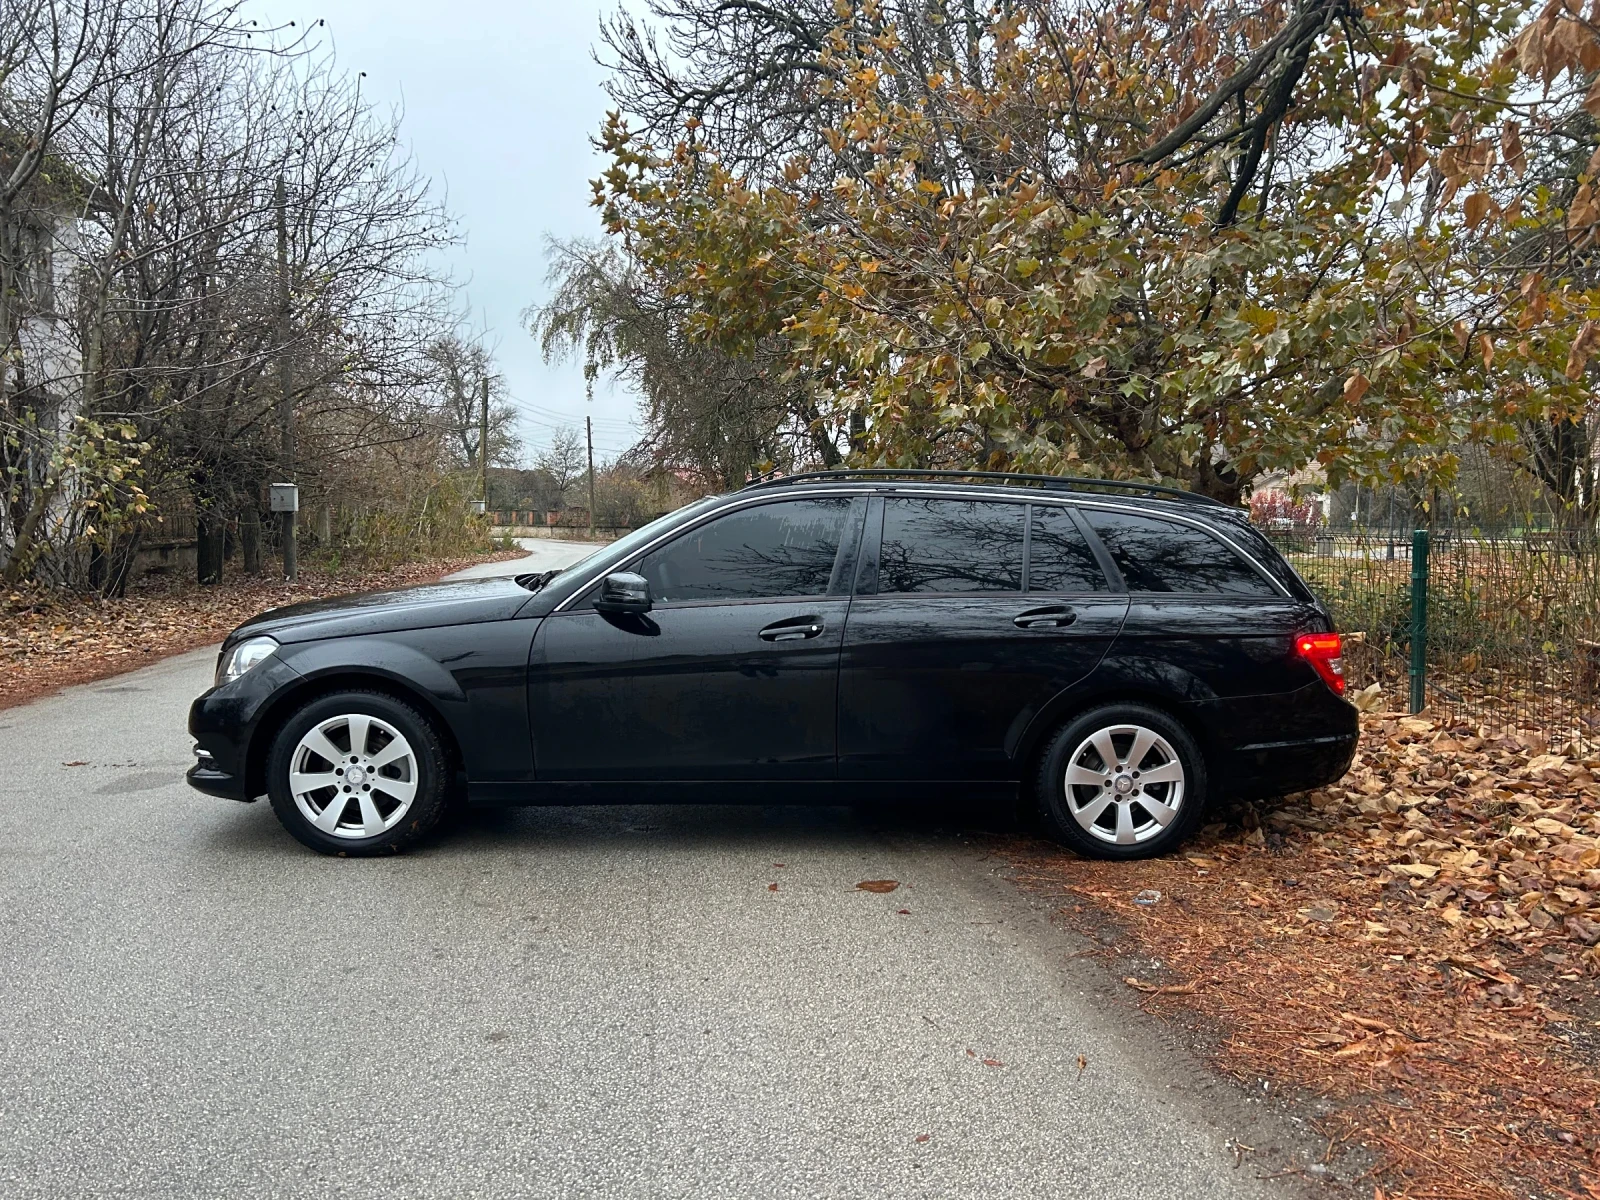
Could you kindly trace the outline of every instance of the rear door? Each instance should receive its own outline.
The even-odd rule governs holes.
[[[1114,592],[1068,507],[1015,501],[893,494],[873,501],[862,546],[862,564],[845,634],[839,688],[839,778],[846,780],[997,780],[1013,775],[1012,753],[1029,721],[1052,698],[1091,672],[1115,636],[1126,609],[1126,597]]]

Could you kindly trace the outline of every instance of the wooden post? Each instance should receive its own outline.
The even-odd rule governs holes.
[[[294,481],[295,463],[292,392],[292,368],[290,356],[290,299],[287,232],[287,202],[284,178],[278,175],[275,192],[277,235],[278,301],[278,363],[283,470],[282,479],[287,482]],[[295,527],[296,513],[286,510],[282,515],[282,549],[284,578],[290,581],[296,580],[298,572]]]
[[[488,415],[490,383],[488,376],[484,376],[481,381],[479,466],[480,470],[480,497],[484,502],[487,511],[487,476],[489,429]]]
[[[592,437],[592,418],[586,414],[586,438],[587,444],[588,478],[589,534],[591,541],[595,536],[595,486]]]

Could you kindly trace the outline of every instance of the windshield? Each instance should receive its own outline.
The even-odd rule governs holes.
[[[575,572],[587,572],[599,567],[615,565],[627,561],[639,547],[647,544],[662,533],[715,504],[721,497],[713,494],[665,515],[634,530],[613,542],[601,545],[578,561],[554,572],[519,578],[519,583],[525,578],[531,582],[523,584],[536,592],[554,580]]]

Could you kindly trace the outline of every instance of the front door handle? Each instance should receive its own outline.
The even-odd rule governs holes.
[[[775,642],[810,639],[818,636],[824,632],[825,625],[814,618],[807,618],[775,623],[760,630],[758,636],[766,641]]]
[[[1013,620],[1014,625],[1023,629],[1065,627],[1074,623],[1078,615],[1070,606],[1060,605],[1029,610],[1016,616]]]

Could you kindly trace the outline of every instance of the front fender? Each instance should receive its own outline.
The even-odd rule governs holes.
[[[522,782],[532,778],[532,750],[527,711],[527,680],[529,649],[540,620],[519,618],[408,631],[381,636],[337,638],[285,647],[285,661],[305,678],[297,693],[335,679],[339,686],[361,686],[362,680],[416,697],[445,724],[470,781]]]
[[[353,637],[285,645],[277,654],[307,681],[356,673],[390,681],[407,691],[420,691],[426,694],[454,724],[452,713],[464,713],[467,697],[458,680],[446,667],[417,648],[391,638],[379,637]]]

